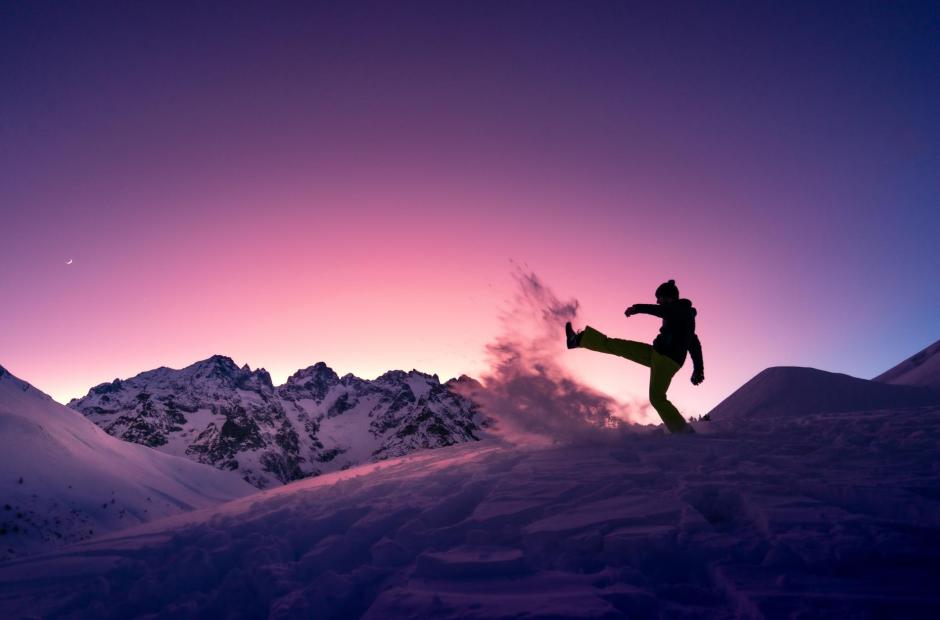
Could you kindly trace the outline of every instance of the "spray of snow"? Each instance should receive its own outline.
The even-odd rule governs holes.
[[[577,299],[562,301],[531,270],[515,265],[512,274],[517,286],[514,296],[500,314],[501,333],[485,347],[490,368],[479,383],[465,382],[457,388],[480,405],[484,412],[495,421],[495,433],[514,443],[538,444],[567,443],[613,439],[629,428],[626,423],[642,419],[642,405],[622,403],[584,384],[559,363],[560,356],[567,352],[563,336],[565,321],[576,321],[579,305]]]

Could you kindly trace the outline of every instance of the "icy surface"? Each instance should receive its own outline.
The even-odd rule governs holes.
[[[77,412],[57,403],[48,396],[0,367],[0,495],[0,558],[5,559],[26,554],[196,508],[204,507],[252,493],[255,489],[233,474],[111,437]]]
[[[258,618],[639,618],[940,617],[940,408],[933,406],[761,418],[760,424],[698,423],[698,435],[665,435],[660,431],[612,432],[606,440],[578,445],[526,448],[490,440],[450,446],[295,482],[212,508],[181,514],[47,554],[0,565],[0,616],[59,618]]]

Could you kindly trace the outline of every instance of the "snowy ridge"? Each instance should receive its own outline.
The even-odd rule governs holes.
[[[113,438],[76,412],[57,403],[49,396],[0,367],[0,468],[5,474],[0,480],[0,560],[19,556],[192,509],[209,506],[251,493],[254,489],[234,475]]]
[[[940,339],[936,342],[873,379],[875,381],[892,384],[917,386],[926,387],[940,393]]]
[[[739,423],[748,420],[784,416],[795,417],[823,412],[837,412],[895,407],[908,407],[940,403],[938,395],[921,386],[892,385],[812,368],[780,366],[768,368],[759,373],[711,410],[708,415],[713,421]]]
[[[228,357],[217,355],[179,370],[160,368],[92,388],[86,396],[68,403],[113,436],[235,472],[259,489],[417,450],[476,440],[485,421],[475,404],[439,382],[438,376],[417,372],[391,371],[370,382],[348,374],[341,378],[322,362],[296,372],[281,386],[275,388],[267,371],[238,366]]]

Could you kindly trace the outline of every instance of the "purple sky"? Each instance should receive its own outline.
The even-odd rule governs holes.
[[[316,360],[368,378],[390,368],[415,368],[447,376],[483,371],[483,348],[498,328],[497,307],[511,292],[510,259],[525,263],[561,297],[580,300],[583,320],[622,337],[651,341],[656,322],[622,317],[625,306],[650,300],[657,284],[672,277],[699,308],[707,383],[692,389],[683,368],[675,399],[686,411],[702,413],[767,365],[804,365],[870,378],[940,337],[940,6],[936,3],[687,3],[513,2],[329,4],[50,3],[21,1],[0,10],[0,364],[64,401],[94,384],[162,365],[178,367],[219,352],[271,371],[276,381]],[[642,377],[617,362],[580,356],[571,362],[586,380],[619,397],[645,393]]]

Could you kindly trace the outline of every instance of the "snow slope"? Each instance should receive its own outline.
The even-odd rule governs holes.
[[[529,448],[488,440],[455,445],[291,483],[217,507],[183,514],[47,554],[0,565],[0,616],[59,618],[472,618],[940,618],[940,436],[940,406],[766,416],[759,425],[698,424],[699,434],[671,436],[655,431],[610,431],[605,440],[578,445]]]
[[[940,393],[940,339],[926,348],[873,379],[872,380],[891,384],[927,387]]]
[[[248,494],[256,490],[236,475],[113,438],[78,413],[53,401],[50,397],[0,367],[0,494],[3,505],[0,514],[0,558],[19,556],[192,509],[205,507]]]
[[[759,373],[710,411],[709,418],[720,423],[764,422],[768,417],[793,416],[823,412],[839,412],[894,407],[905,407],[940,403],[938,395],[923,387],[903,385],[891,385],[806,367],[770,367]]]

